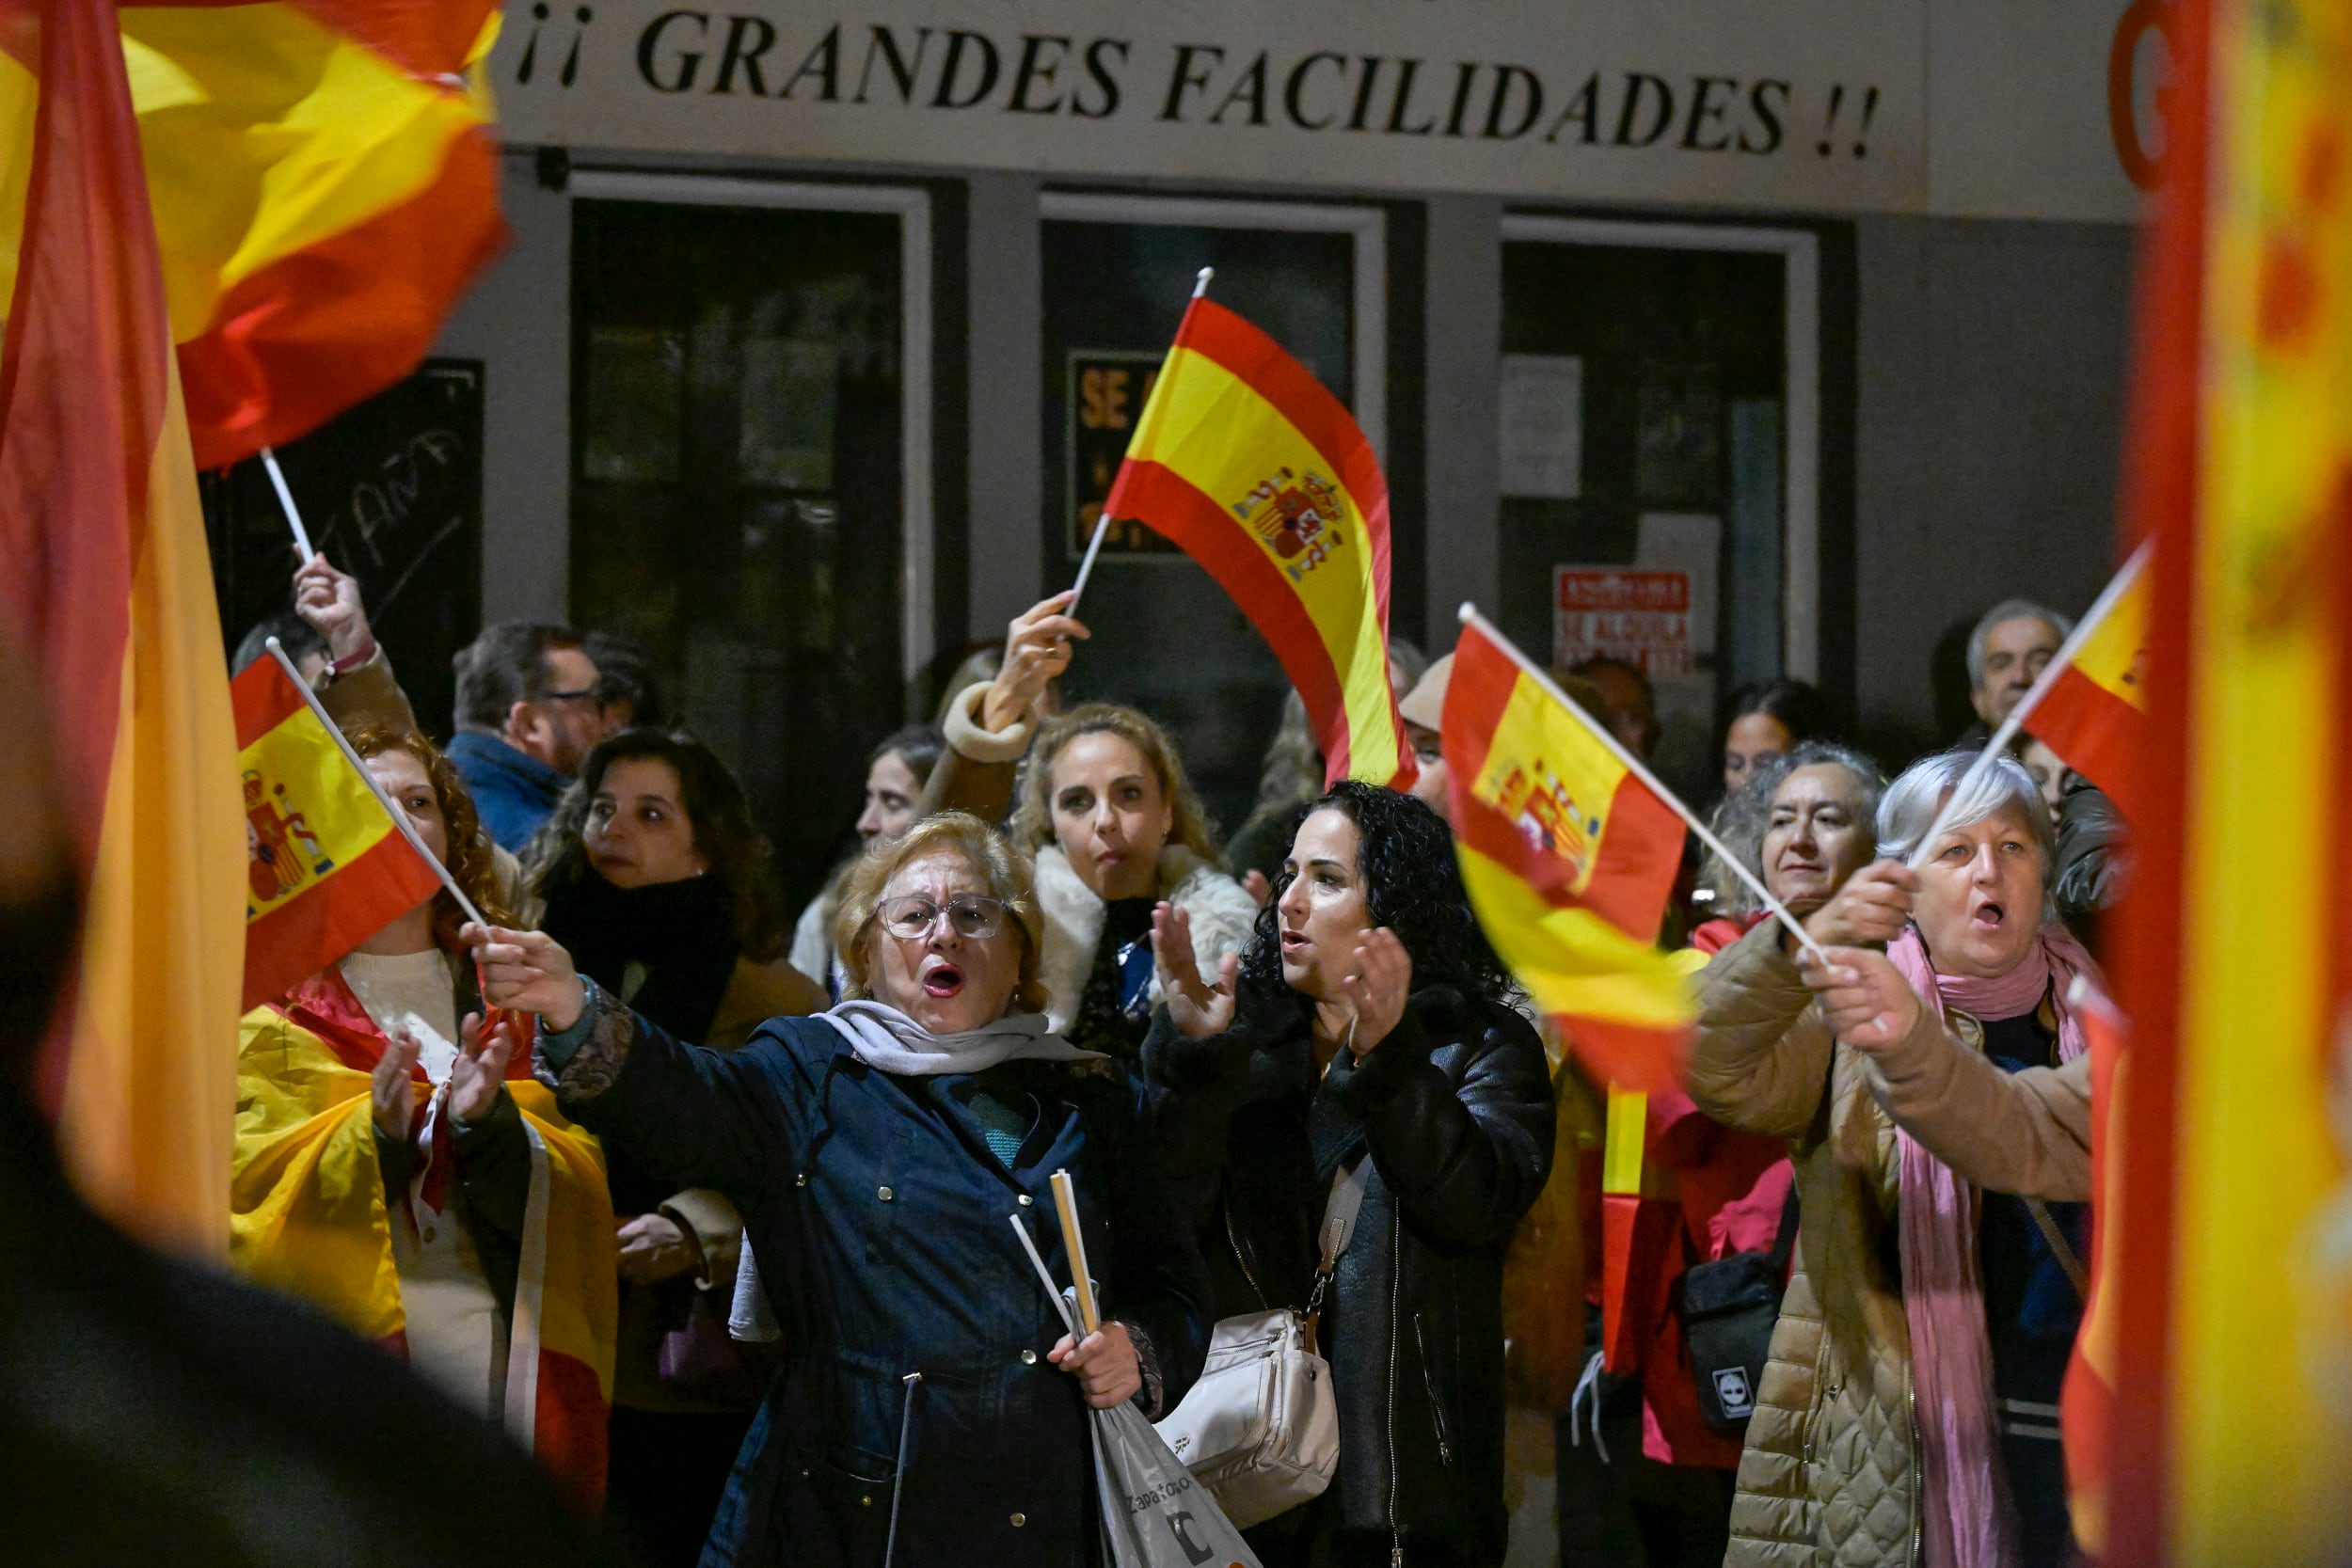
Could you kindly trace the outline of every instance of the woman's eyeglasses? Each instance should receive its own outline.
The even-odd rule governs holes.
[[[894,937],[911,940],[928,936],[944,912],[954,934],[964,939],[984,940],[994,936],[1001,927],[1004,905],[997,898],[977,895],[956,895],[943,907],[929,897],[917,895],[887,900],[878,905],[877,913],[885,930]]]

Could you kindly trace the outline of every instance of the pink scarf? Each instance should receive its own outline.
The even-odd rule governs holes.
[[[2017,1559],[2010,1509],[2000,1483],[1990,1351],[1978,1263],[1978,1192],[1899,1127],[1899,1240],[1905,1312],[1911,1341],[1921,1474],[1920,1506],[1927,1568],[2015,1568]],[[1915,927],[1909,927],[1889,946],[1888,957],[1925,1002],[1992,1022],[2031,1013],[2048,994],[2058,1016],[2059,1059],[2069,1062],[2087,1049],[2083,1028],[2065,998],[2075,974],[2102,981],[2094,960],[2061,925],[2049,920],[2023,961],[2006,975],[1988,979],[1938,974]]]

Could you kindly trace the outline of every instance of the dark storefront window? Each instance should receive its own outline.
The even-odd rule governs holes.
[[[652,648],[670,688],[674,721],[702,735],[737,770],[773,845],[787,895],[805,896],[847,841],[867,748],[901,721],[903,492],[899,218],[879,214],[580,199],[574,204],[571,609],[580,626],[626,631]]]
[[[1648,665],[1665,724],[1657,760],[1665,778],[1703,802],[1720,792],[1713,731],[1720,701],[1739,685],[1782,673],[1785,259],[1772,251],[1668,248],[1523,241],[1505,244],[1502,375],[1501,621],[1510,637],[1539,657],[1568,661],[1598,650]]]

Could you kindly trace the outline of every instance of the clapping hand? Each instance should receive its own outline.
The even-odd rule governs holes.
[[[461,1050],[453,1064],[448,1085],[448,1110],[455,1122],[476,1124],[493,1112],[503,1086],[506,1070],[516,1046],[516,1034],[524,1025],[513,1017],[501,1018],[493,1028],[485,1030],[481,1015],[468,1014],[461,1026]]]
[[[1355,1022],[1348,1038],[1349,1049],[1360,1060],[1391,1033],[1403,1016],[1410,990],[1412,966],[1409,955],[1391,928],[1381,927],[1371,930],[1354,951],[1352,971],[1343,978],[1342,990],[1354,1009]]]
[[[417,1101],[413,1070],[421,1053],[421,1043],[405,1027],[393,1030],[371,1075],[371,1114],[374,1126],[387,1138],[397,1144],[408,1140],[414,1124]]]
[[[1239,962],[1238,954],[1228,954],[1219,963],[1217,982],[1213,985],[1202,979],[1192,942],[1187,912],[1164,901],[1153,908],[1152,939],[1155,967],[1171,1022],[1189,1038],[1200,1038],[1224,1032],[1232,1026],[1235,1011],[1235,984]]]

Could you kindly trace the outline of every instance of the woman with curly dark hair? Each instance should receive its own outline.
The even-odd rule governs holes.
[[[789,930],[764,844],[736,778],[707,745],[684,733],[639,727],[598,742],[530,848],[532,890],[545,902],[540,927],[570,952],[579,970],[678,1038],[731,1050],[771,1017],[809,1015],[826,1005],[822,992],[782,957]],[[741,1216],[719,1193],[660,1181],[624,1156],[608,1150],[620,1249],[621,1328],[612,1421],[611,1515],[651,1563],[691,1564],[697,1557],[760,1392],[759,1370],[730,1343],[723,1326],[739,1260]]]
[[[1274,892],[1245,955],[1224,960],[1214,984],[1200,975],[1184,912],[1163,904],[1154,915],[1155,950],[1167,1004],[1145,1048],[1170,1186],[1209,1262],[1218,1317],[1306,1307],[1313,1288],[1321,1220],[1334,1192],[1361,1175],[1361,1208],[1321,1304],[1320,1348],[1331,1364],[1342,1435],[1338,1471],[1324,1497],[1249,1531],[1267,1568],[1293,1563],[1491,1563],[1504,1555],[1502,1268],[1508,1239],[1549,1179],[1554,1112],[1545,1053],[1466,900],[1447,827],[1423,801],[1382,788],[1343,781],[1304,810]]]

